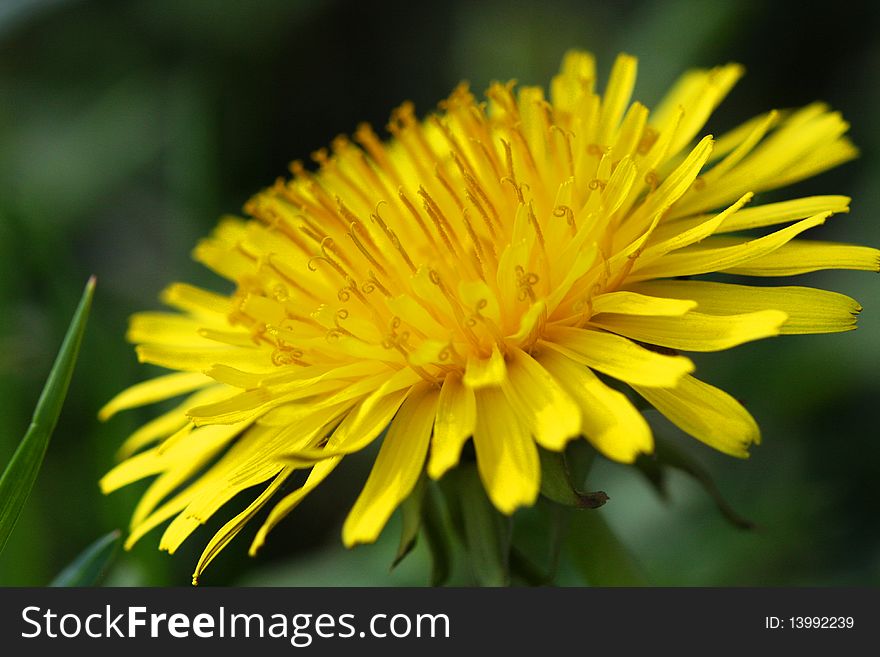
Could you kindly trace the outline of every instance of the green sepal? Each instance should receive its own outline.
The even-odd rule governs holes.
[[[561,452],[555,452],[539,448],[541,467],[541,494],[554,502],[567,506],[582,509],[593,509],[603,506],[609,498],[604,491],[586,492],[580,491],[573,482],[565,453]]]
[[[725,519],[735,526],[742,529],[753,529],[756,524],[737,513],[730,504],[726,501],[706,468],[690,455],[669,440],[655,436],[655,449],[654,454],[640,457],[636,464],[645,477],[650,481],[662,496],[666,495],[665,484],[664,467],[676,469],[689,475],[698,482],[712,499],[719,511]]]

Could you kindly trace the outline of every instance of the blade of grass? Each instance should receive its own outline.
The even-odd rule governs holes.
[[[82,339],[95,287],[95,280],[92,276],[87,283],[81,299],[72,319],[59,352],[38,401],[29,427],[13,456],[0,478],[0,552],[2,552],[33,486],[43,461],[51,435],[56,425],[68,388]]]
[[[98,583],[109,567],[116,554],[117,548],[122,534],[120,530],[114,530],[95,541],[84,550],[67,566],[57,575],[49,585],[51,587],[80,587],[93,586]]]

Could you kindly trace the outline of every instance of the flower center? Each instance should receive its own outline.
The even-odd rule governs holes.
[[[334,140],[332,154],[322,150],[313,155],[321,170],[312,174],[298,161],[290,166],[294,176],[255,196],[245,208],[257,220],[236,243],[242,257],[258,264],[258,274],[240,277],[232,323],[249,325],[254,342],[271,344],[276,365],[337,365],[353,359],[369,358],[411,368],[428,381],[441,381],[450,371],[467,369],[468,363],[506,355],[511,348],[533,349],[548,323],[580,326],[590,317],[592,296],[616,284],[604,255],[613,251],[614,212],[632,205],[628,196],[634,180],[619,174],[621,160],[639,149],[650,149],[657,137],[638,124],[610,145],[597,141],[602,135],[572,112],[550,106],[540,89],[522,88],[515,97],[512,85],[494,84],[487,93],[489,103],[478,103],[462,85],[441,106],[442,112],[419,123],[409,102],[394,112],[388,127],[393,139],[385,144],[364,124],[355,131],[356,145],[343,136]],[[575,89],[584,103],[595,94]]]

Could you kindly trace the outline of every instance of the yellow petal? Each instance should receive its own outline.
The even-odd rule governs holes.
[[[699,242],[715,233],[730,217],[735,215],[744,205],[750,201],[753,195],[749,193],[741,197],[738,201],[722,212],[699,224],[660,241],[655,242],[645,249],[640,256],[643,262],[666,254],[670,252]]]
[[[835,214],[849,212],[850,197],[829,195],[827,196],[815,196],[746,208],[727,218],[717,232],[731,232],[773,225],[804,218],[827,212]]]
[[[278,464],[267,464],[261,471],[245,484],[237,486],[227,486],[210,488],[192,501],[180,514],[176,516],[164,531],[159,544],[159,549],[174,554],[191,534],[205,523],[213,514],[237,495],[250,487],[260,485],[278,475],[284,469]],[[193,507],[199,508],[197,512]]]
[[[507,375],[505,361],[497,346],[493,344],[491,355],[485,359],[472,356],[468,358],[463,380],[466,385],[474,389],[500,385]]]
[[[488,318],[497,325],[501,323],[501,318],[500,307],[496,295],[486,283],[481,280],[479,281],[462,281],[458,287],[459,294],[466,308],[474,311],[479,310],[480,314]]]
[[[700,312],[719,315],[774,309],[787,313],[788,318],[780,329],[780,334],[800,334],[837,332],[851,330],[856,327],[856,317],[862,308],[856,301],[845,295],[830,291],[799,286],[757,287],[702,281],[680,280],[662,280],[658,281],[647,281],[629,286],[636,292],[670,298],[694,300]]]
[[[628,104],[634,87],[637,69],[637,58],[622,53],[617,58],[612,68],[611,75],[602,99],[601,115],[597,140],[601,145],[612,145],[612,135],[615,133]]]
[[[522,417],[538,444],[550,450],[561,451],[569,440],[579,435],[581,428],[580,410],[552,375],[530,356],[519,348],[511,351],[508,374],[501,387],[511,406]]]
[[[338,392],[330,396],[319,395],[310,402],[313,406],[328,407],[343,403],[347,403],[353,400],[365,401],[371,397],[375,401],[393,392],[407,388],[421,380],[419,376],[412,369],[404,368],[395,372],[389,371],[370,377],[358,379],[351,383],[347,384]],[[309,392],[307,388],[302,392]]]
[[[642,137],[649,113],[648,109],[640,103],[634,102],[629,107],[618,132],[617,139],[611,150],[615,159],[620,159],[631,155],[635,152]],[[616,208],[608,210],[614,212]]]
[[[125,541],[124,546],[125,550],[130,550],[141,538],[179,512],[186,507],[188,498],[183,495],[177,495],[151,514],[144,522],[130,527],[129,534]]]
[[[387,299],[386,303],[391,312],[402,319],[406,324],[416,327],[426,334],[435,336],[442,335],[447,331],[423,306],[419,304],[413,296],[405,294],[393,298]]]
[[[327,379],[357,379],[382,372],[384,368],[382,363],[358,361],[339,366],[297,366],[276,368],[276,372],[247,372],[220,364],[213,366],[204,373],[219,382],[242,389],[256,388],[263,386],[283,386],[276,389],[290,390],[299,387],[308,387]]]
[[[477,419],[474,434],[474,443],[480,477],[491,501],[498,510],[509,515],[522,506],[529,506],[534,503],[540,488],[540,464],[537,449],[526,427],[510,407],[502,392],[496,388],[484,388],[476,392]]]
[[[601,204],[603,211],[609,216],[617,211],[631,192],[638,175],[638,168],[634,163],[632,158],[627,156],[622,159],[617,163],[608,183],[602,191]]]
[[[348,414],[331,437],[325,447],[293,452],[292,456],[312,457],[318,459],[347,454],[361,450],[378,437],[389,424],[409,394],[410,390],[401,390],[379,397],[370,397]]]
[[[151,312],[143,312],[133,315],[130,320],[126,338],[131,343],[145,343],[178,346],[193,346],[198,347],[211,346],[212,341],[203,336],[199,331],[206,325],[205,321],[188,316],[175,313]]]
[[[189,392],[213,383],[210,378],[201,373],[182,372],[160,376],[135,385],[118,394],[99,411],[98,416],[101,421],[105,421],[120,411],[137,407],[157,402]]]
[[[760,432],[757,424],[748,411],[730,395],[719,389],[688,375],[682,378],[677,387],[668,389],[648,388],[640,386],[632,386],[659,411],[682,430],[718,450],[736,457],[747,458],[749,445],[760,442]]]
[[[348,387],[345,382],[330,380],[323,380],[306,387],[293,387],[289,389],[272,390],[267,388],[257,388],[240,392],[222,400],[188,409],[187,414],[197,426],[212,424],[225,424],[244,421],[254,421],[270,410],[303,399],[322,396],[314,405],[315,409],[326,407],[332,398],[329,394]]]
[[[117,465],[99,480],[99,486],[102,492],[106,494],[128,484],[148,476],[161,472],[165,466],[164,461],[159,457],[156,447],[132,457]]]
[[[785,186],[813,176],[858,157],[859,149],[848,139],[844,137],[832,142],[826,143],[817,148],[810,151],[802,158],[796,161],[781,174],[765,181],[765,188],[776,188]],[[841,123],[845,130],[849,126],[845,123]]]
[[[335,468],[341,460],[341,455],[317,462],[311,470],[305,483],[299,488],[281,499],[273,508],[268,517],[257,533],[249,549],[249,556],[255,556],[258,550],[264,545],[267,535],[278,523],[298,506],[308,494],[316,488]]]
[[[708,75],[708,70],[688,70],[679,77],[661,100],[652,110],[650,120],[652,126],[660,135],[668,133],[678,116],[685,113],[685,106],[690,104],[694,98],[700,97],[703,93]]]
[[[422,342],[407,354],[407,364],[414,366],[424,366],[433,364],[447,360],[450,349],[450,345],[449,341],[432,340],[429,339]]]
[[[710,169],[703,177],[704,184],[716,181],[741,161],[745,156],[749,154],[768,131],[778,121],[779,113],[774,110],[761,117],[752,129],[738,145],[728,153],[725,158]]]
[[[513,319],[518,319],[518,288],[517,271],[528,271],[530,255],[528,240],[522,239],[516,241],[512,241],[503,248],[499,257],[496,279],[499,303],[503,322]]]
[[[773,111],[760,115],[756,116],[719,136],[716,142],[716,147],[709,162],[717,161],[729,154],[737,148],[755,132],[756,128],[761,124],[767,121],[767,117],[772,113],[778,113]]]
[[[245,486],[226,487],[213,498],[210,512],[203,515],[192,510],[193,502],[184,511],[175,517],[166,529],[160,540],[159,549],[174,554],[191,534],[207,521],[209,517],[238,494],[250,487],[260,485],[278,475],[284,469],[279,465],[267,465],[264,471]],[[215,537],[218,541],[222,541],[224,530],[228,531],[233,525],[235,518],[232,523],[228,523]],[[255,513],[268,498],[259,503],[258,507],[253,509]],[[197,498],[194,502],[204,504],[202,499]],[[209,490],[205,497],[215,492]],[[242,515],[246,515],[249,509],[245,509]]]
[[[343,525],[343,541],[348,548],[360,543],[370,543],[376,540],[396,507],[408,496],[421,474],[427,453],[439,395],[436,389],[425,384],[413,392],[403,404],[388,431],[365,486]]]
[[[880,250],[871,247],[827,242],[798,240],[788,243],[777,250],[764,256],[750,260],[744,264],[724,269],[724,271],[737,274],[755,276],[790,276],[819,270],[832,269],[872,271],[880,271]]]
[[[230,447],[217,463],[176,496],[151,513],[132,533],[140,535],[158,522],[170,515],[178,514],[166,529],[160,541],[160,548],[173,553],[195,530],[209,519],[223,506],[241,492],[268,481],[284,469],[282,455],[286,450],[299,448],[301,444],[313,444],[322,438],[336,421],[333,411],[325,409],[314,413],[299,423],[283,429],[253,425]],[[200,441],[181,441],[185,443]]]
[[[173,516],[185,512],[166,531],[162,538],[161,549],[176,548],[188,536],[214,511],[243,488],[237,489],[228,485],[226,477],[231,469],[241,463],[241,457],[256,446],[261,447],[266,432],[252,429],[243,432],[217,463],[143,519],[133,518],[130,534],[124,546],[128,549],[147,533]],[[219,434],[223,429],[240,432],[247,427],[236,425],[231,427],[213,426],[200,429],[206,436]],[[200,511],[208,513],[200,519],[185,511],[193,508],[193,502],[201,500]],[[266,481],[280,471],[282,467],[270,462],[272,469],[253,485]],[[202,441],[178,441],[176,449],[199,446]],[[205,497],[210,504],[204,504]],[[264,466],[268,461],[264,458]]]
[[[213,321],[217,321],[218,317],[225,319],[231,309],[232,303],[228,297],[207,291],[194,286],[182,283],[174,283],[168,287],[161,293],[160,298],[165,304],[199,317]]]
[[[662,295],[648,296],[628,291],[617,291],[598,295],[592,299],[593,314],[608,313],[654,316],[676,316],[683,315],[697,306],[697,302],[680,299],[658,298]]]
[[[210,424],[224,424],[254,419],[273,406],[285,402],[274,397],[267,388],[256,388],[242,392],[237,392],[225,399],[191,408],[187,413],[188,417],[200,426]]]
[[[202,372],[219,363],[243,369],[270,371],[278,369],[271,359],[271,351],[254,346],[249,348],[221,346],[209,346],[197,348],[182,346],[140,344],[135,349],[140,362],[153,364],[170,369],[195,372]]]
[[[592,55],[585,52],[572,50],[565,54],[560,69],[560,73],[555,76],[551,83],[551,96],[554,106],[565,112],[572,112],[580,96],[586,92],[591,92],[595,81],[595,61]]]
[[[598,252],[595,246],[583,249],[574,254],[570,264],[566,270],[565,276],[558,285],[556,289],[549,295],[546,301],[548,314],[552,314],[553,312],[575,285],[576,281],[586,274],[593,265],[596,259]]]
[[[525,341],[543,326],[547,313],[547,307],[544,301],[540,299],[529,306],[528,310],[522,315],[517,331],[507,337],[514,343],[521,343]]]
[[[682,376],[694,370],[694,365],[688,358],[681,356],[669,356],[645,349],[626,338],[602,331],[595,330],[557,327],[548,332],[548,339],[540,344],[556,350],[577,362],[621,380],[647,386],[667,387],[675,386]]]
[[[447,471],[458,464],[461,450],[465,442],[472,436],[476,422],[476,403],[473,389],[462,383],[461,375],[455,372],[450,372],[445,379],[440,392],[434,426],[434,430],[427,470],[429,476],[434,479],[438,479]]]
[[[830,213],[824,213],[803,220],[765,236],[749,240],[733,240],[723,237],[709,237],[700,244],[681,249],[645,264],[638,260],[626,281],[633,282],[650,279],[702,274],[737,267],[773,252],[804,231],[824,223]]]
[[[293,468],[284,468],[273,480],[245,509],[225,524],[215,534],[202,552],[192,577],[192,584],[196,585],[201,574],[211,562],[240,532],[246,525],[269,500],[293,472]]]
[[[677,168],[666,177],[658,189],[647,197],[644,203],[628,218],[626,223],[631,229],[621,235],[620,240],[624,242],[629,241],[633,236],[633,231],[652,219],[658,214],[662,214],[680,198],[693,184],[712,151],[713,139],[709,135],[700,141]]]
[[[134,527],[144,521],[167,496],[200,470],[225,447],[226,441],[215,439],[202,445],[198,451],[189,450],[165,461],[164,466],[166,470],[152,482],[137,504],[131,518],[131,523]],[[200,435],[193,436],[194,440],[200,441],[210,436]]]
[[[201,240],[193,250],[192,254],[195,259],[222,276],[233,281],[240,280],[251,273],[255,267],[254,262],[239,250],[235,248],[246,236],[247,231],[246,224],[243,220],[230,217],[224,217],[215,229],[211,237]]]
[[[165,438],[173,434],[189,423],[189,419],[185,414],[186,409],[189,408],[189,404],[185,403],[155,418],[142,426],[129,436],[117,452],[117,459],[122,460],[128,458],[146,446],[161,438]]]
[[[642,415],[623,394],[607,386],[588,368],[552,350],[545,350],[538,358],[538,362],[550,372],[579,406],[582,414],[582,430],[588,440],[604,455],[613,460],[625,463],[632,463],[640,453],[650,453],[653,449],[653,440],[650,428]]]
[[[323,447],[310,447],[290,452],[290,456],[294,459],[313,460],[318,461],[334,456],[348,454],[361,450],[372,442],[390,423],[401,406],[407,398],[417,387],[412,386],[421,379],[411,370],[401,370],[393,375],[381,386],[365,398],[360,404],[347,414]]]
[[[721,206],[749,191],[756,192],[776,188],[835,165],[854,156],[857,152],[842,135],[849,127],[837,112],[828,112],[826,106],[814,104],[793,113],[771,134],[752,150],[750,154],[724,175],[687,195],[670,213],[670,219],[685,216]]]
[[[688,351],[714,351],[726,349],[754,340],[779,335],[781,327],[788,317],[784,312],[777,310],[764,310],[756,312],[733,315],[710,315],[694,312],[676,317],[661,317],[609,314],[593,316],[590,323],[616,333],[649,344]]]
[[[717,107],[744,73],[744,69],[741,65],[733,63],[700,72],[705,76],[693,86],[690,94],[679,97],[679,101],[684,110],[684,115],[674,140],[669,149],[670,154],[674,155],[694,139],[703,127],[711,114]],[[672,98],[666,97],[663,102],[674,102]]]
[[[158,446],[129,458],[116,466],[99,481],[100,489],[106,494],[132,482],[163,471],[179,459],[187,461],[199,458],[199,454],[210,452],[218,446],[225,445],[246,427],[238,423],[237,425],[216,425],[193,429],[189,424],[181,430],[186,440],[173,440],[176,450],[164,449],[162,445]]]
[[[819,214],[828,213],[834,214],[849,212],[850,198],[845,196],[815,196],[744,208],[733,214],[729,214],[714,233],[719,234],[752,229],[798,220]],[[655,232],[653,237],[658,240],[670,238],[701,224],[710,219],[713,215],[699,215],[664,222]]]

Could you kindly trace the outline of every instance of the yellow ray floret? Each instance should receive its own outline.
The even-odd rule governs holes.
[[[706,134],[703,125],[744,72],[738,64],[687,72],[653,112],[638,100],[635,57],[620,55],[601,94],[592,55],[571,51],[550,84],[549,97],[539,88],[493,83],[482,101],[462,84],[423,121],[408,102],[393,112],[384,141],[366,124],[315,154],[316,170],[294,161],[291,180],[279,180],[247,201],[247,218],[226,217],[194,250],[193,257],[234,284],[226,296],[177,282],[161,298],[175,312],[135,314],[128,333],[140,360],[172,371],[121,393],[100,411],[103,420],[122,410],[183,396],[128,438],[119,464],[100,481],[106,493],[141,478],[155,477],[135,511],[127,546],[170,519],[159,546],[171,552],[243,490],[254,499],[209,540],[194,577],[267,506],[271,509],[250,546],[254,554],[272,529],[330,476],[342,459],[381,441],[375,464],[342,529],[345,545],[374,541],[423,473],[438,480],[463,459],[474,459],[491,504],[506,515],[534,502],[540,490],[540,449],[559,451],[581,436],[608,458],[627,463],[654,449],[651,429],[633,401],[638,394],[685,432],[723,452],[742,458],[761,436],[755,419],[734,397],[692,376],[696,366],[686,353],[715,351],[782,334],[852,330],[860,305],[843,294],[799,286],[761,287],[691,278],[717,272],[757,276],[787,276],[824,269],[879,270],[880,252],[870,247],[800,239],[802,234],[849,210],[849,197],[820,195],[762,203],[758,193],[804,179],[856,156],[843,118],[822,104],[763,114],[718,137]],[[278,500],[275,495],[290,481],[301,482]]]

